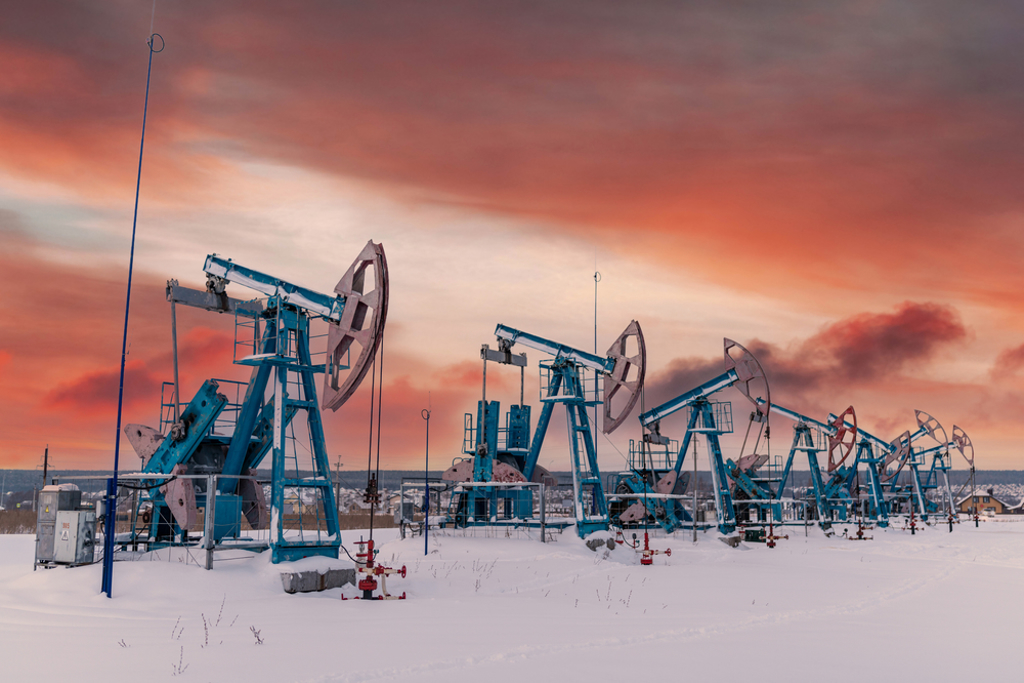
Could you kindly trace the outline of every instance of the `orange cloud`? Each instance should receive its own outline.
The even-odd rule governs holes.
[[[1021,86],[1017,45],[1005,23],[982,20],[967,6],[938,15],[883,3],[875,10],[906,36],[895,45],[858,11],[841,5],[818,9],[776,8],[771,11],[663,6],[636,13],[609,2],[520,10],[458,2],[430,8],[410,2],[386,8],[339,6],[285,12],[271,2],[162,7],[157,20],[169,47],[154,59],[154,85],[146,167],[150,191],[165,200],[215,201],[218,178],[231,173],[228,159],[259,158],[374,181],[402,196],[406,191],[498,212],[541,217],[568,233],[670,268],[685,260],[687,269],[738,288],[796,298],[830,312],[850,293],[899,291],[916,299],[967,297],[989,306],[1013,306],[1024,279],[1016,266],[1024,245],[1014,219],[1023,207],[1014,182],[1021,152],[1004,141],[1020,139],[1021,118],[1011,94]],[[37,77],[8,76],[0,120],[8,168],[89,193],[123,191],[133,174],[146,48],[126,36],[145,35],[147,18],[102,7],[60,8],[34,3],[0,39],[5,55]],[[940,38],[954,29],[980,36],[969,59]]]
[[[62,383],[46,395],[43,400],[43,409],[49,411],[71,411],[79,418],[87,418],[105,414],[109,415],[111,410],[117,410],[120,374],[118,367],[113,369],[86,373],[69,382]],[[129,411],[143,401],[158,401],[160,394],[160,380],[140,361],[133,361],[126,364],[124,380],[124,408]]]

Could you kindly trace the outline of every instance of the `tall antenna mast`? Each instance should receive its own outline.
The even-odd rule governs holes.
[[[108,492],[106,524],[104,530],[104,560],[102,590],[110,599],[112,591],[113,543],[115,532],[117,479],[123,403],[124,380],[127,350],[127,340],[138,208],[145,134],[153,55],[163,51],[165,44],[161,35],[151,32],[148,40],[149,54],[139,159],[130,251],[128,273],[120,371],[116,431],[115,435],[113,473],[108,485]],[[155,50],[155,41],[159,38],[162,46]],[[153,14],[155,18],[155,0]]]

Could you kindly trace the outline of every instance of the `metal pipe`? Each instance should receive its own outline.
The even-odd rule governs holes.
[[[171,297],[170,305],[171,311],[172,356],[173,362],[174,387],[174,422],[177,423],[180,419],[180,390],[179,377],[178,354],[176,331],[176,311],[174,298]]]
[[[693,543],[697,544],[697,507],[698,503],[697,498],[697,441],[696,434],[693,439],[694,446],[693,459],[693,480],[692,484],[693,488],[693,518],[692,522],[693,532]]]
[[[525,374],[525,367],[520,365],[521,379],[520,403],[520,407],[525,405],[524,399]]]
[[[426,503],[425,507],[424,528],[424,555],[428,555],[429,527],[430,489],[429,484],[429,434],[430,410],[424,408],[421,412],[421,416],[426,422],[425,464],[425,474],[424,478],[425,492],[425,499]]]
[[[215,526],[214,522],[215,518],[216,492],[216,475],[210,474],[207,478],[207,497],[204,524],[205,547],[206,551],[205,570],[211,570],[213,565],[214,543]]]
[[[545,526],[546,518],[545,495],[545,485],[540,482],[539,492],[540,490],[540,519],[541,541],[546,544],[546,535]]]

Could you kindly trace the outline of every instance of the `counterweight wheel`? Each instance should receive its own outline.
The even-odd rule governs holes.
[[[835,435],[829,437],[828,466],[827,471],[831,473],[842,465],[849,456],[856,444],[857,434],[857,418],[853,406],[849,406],[845,411],[829,424],[836,430]],[[851,427],[846,425],[848,417],[853,426]]]
[[[881,477],[882,481],[887,482],[892,480],[897,476],[908,460],[911,452],[910,431],[905,431],[902,435],[892,442],[891,442],[894,447],[886,456],[882,467],[883,473]],[[898,463],[894,471],[887,474],[883,472],[894,462]]]
[[[612,344],[605,355],[616,360],[612,373],[604,375],[603,383],[604,403],[604,416],[602,431],[607,434],[616,430],[626,419],[638,400],[644,382],[646,359],[646,349],[642,330],[638,322],[633,320]],[[625,404],[613,415],[613,398],[622,390],[629,392]],[[628,356],[629,338],[634,338],[637,346],[637,354]],[[636,368],[635,376],[631,371]]]
[[[968,435],[959,426],[954,425],[952,431],[952,440],[961,454],[972,468],[974,467],[974,450],[972,442]]]
[[[754,355],[744,347],[735,341],[725,338],[724,345],[725,367],[727,371],[734,369],[738,378],[736,386],[754,405],[758,413],[765,417],[769,414],[771,405],[769,385],[764,370]],[[759,403],[758,398],[764,399]]]
[[[919,428],[924,428],[929,436],[942,445],[948,444],[949,440],[945,430],[936,418],[923,411],[915,410],[915,415]]]
[[[335,292],[343,296],[346,302],[340,323],[329,325],[327,352],[327,371],[325,375],[323,407],[336,411],[355,392],[368,370],[382,339],[387,313],[389,280],[386,260],[383,246],[369,241],[335,287]],[[345,367],[347,360],[354,356],[355,360],[346,371]]]

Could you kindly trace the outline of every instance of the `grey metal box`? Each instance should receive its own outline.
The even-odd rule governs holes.
[[[39,523],[37,527],[36,549],[35,558],[37,562],[47,562],[53,560],[55,529],[55,523]]]
[[[76,488],[72,489],[63,485],[59,486],[49,485],[43,488],[38,495],[37,508],[37,518],[39,522],[55,522],[57,510],[75,510],[81,507],[81,491]]]
[[[91,510],[82,510],[78,511],[58,511],[57,516],[54,543],[53,561],[58,563],[77,564],[91,563],[94,559],[96,520],[95,512]]]
[[[77,510],[81,504],[81,492],[76,486],[69,484],[61,485],[47,485],[39,492],[37,500],[37,520],[35,561],[40,562],[47,562],[54,561],[54,543],[56,535],[55,526],[58,512],[62,510]]]

